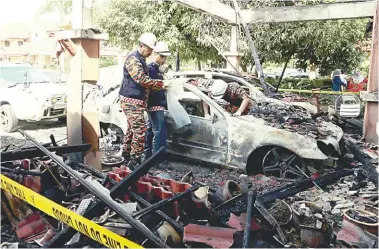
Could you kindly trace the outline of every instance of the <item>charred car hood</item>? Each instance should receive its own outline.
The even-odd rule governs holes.
[[[236,118],[232,117],[233,121],[231,123],[235,124],[235,132],[240,132],[241,134],[249,131],[254,133],[255,142],[260,142],[263,144],[268,144],[272,143],[284,147],[293,151],[302,157],[312,159],[326,159],[327,157],[323,151],[321,151],[318,145],[321,142],[327,145],[332,145],[336,152],[340,154],[339,142],[343,136],[343,132],[341,128],[329,122],[319,120],[314,124],[301,128],[300,127],[294,128],[283,125],[278,127],[264,119],[255,117],[252,115],[247,115]],[[291,148],[286,146],[290,144]]]

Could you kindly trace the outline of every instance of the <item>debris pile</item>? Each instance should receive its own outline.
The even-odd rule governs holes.
[[[316,115],[312,116],[307,113],[306,109],[301,107],[291,106],[281,106],[274,103],[265,102],[261,102],[254,105],[250,111],[249,115],[253,115],[254,117],[263,119],[266,125],[276,128],[298,133],[299,134],[308,136],[315,139],[322,139],[328,137],[328,136],[337,137],[336,130],[329,122],[330,121],[326,114],[327,113],[320,113]]]
[[[158,161],[161,150],[132,171],[114,156],[103,163],[108,163],[108,169],[101,171],[96,170],[76,161],[68,160],[67,156],[79,148],[51,148],[56,154],[50,152],[34,141],[37,151],[32,152],[14,151],[5,155],[9,161],[1,163],[2,213],[1,237],[3,245],[15,243],[20,247],[38,247],[56,248],[73,247],[112,248],[135,247],[171,247],[178,248],[207,247],[222,248],[271,247],[275,248],[292,247],[351,247],[356,246],[374,248],[378,247],[378,196],[376,184],[368,178],[366,170],[358,165],[344,164],[312,179],[305,178],[295,181],[261,175],[250,176],[222,169],[192,167],[192,169],[179,167]]]

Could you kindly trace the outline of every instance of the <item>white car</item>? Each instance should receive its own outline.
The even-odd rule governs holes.
[[[0,100],[1,98],[0,114],[1,130],[4,132],[13,132],[17,127],[19,120],[23,120],[31,122],[46,119],[58,118],[60,119],[66,117],[67,112],[66,99],[66,89],[65,84],[56,83],[52,83],[49,78],[42,71],[27,64],[0,64]]]

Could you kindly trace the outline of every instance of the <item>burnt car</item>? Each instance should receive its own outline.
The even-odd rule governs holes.
[[[269,84],[265,83],[268,89],[270,94],[266,95],[259,89],[260,85],[258,78],[250,77],[240,76],[234,73],[224,71],[214,70],[211,71],[193,71],[171,72],[168,75],[169,77],[174,79],[179,78],[189,78],[196,79],[202,81],[206,80],[211,81],[217,79],[223,80],[228,83],[235,82],[239,84],[248,91],[253,99],[257,99],[266,101],[273,102],[279,105],[289,105],[302,107],[306,109],[309,113],[313,114],[317,113],[317,107],[314,105],[308,102],[304,98],[300,98],[292,93],[283,93],[279,94],[274,92],[276,88]]]
[[[244,171],[248,174],[255,174],[261,172],[267,175],[272,175],[285,178],[303,178],[309,166],[321,165],[320,161],[327,160],[333,157],[338,157],[341,153],[339,143],[343,135],[342,131],[339,127],[320,118],[312,118],[307,111],[303,108],[275,102],[264,98],[253,100],[254,106],[250,115],[235,117],[214,100],[208,97],[201,88],[189,83],[183,83],[184,93],[179,97],[179,101],[186,111],[191,121],[190,125],[184,129],[177,129],[172,117],[168,111],[165,112],[168,130],[168,152],[173,154]],[[100,116],[101,126],[107,128],[111,125],[122,131],[127,129],[126,118],[119,105],[118,86],[103,99]],[[203,109],[203,102],[209,105],[212,115],[206,119]],[[191,82],[192,78],[184,78],[179,81]],[[269,113],[270,108],[280,113]],[[179,84],[177,80],[173,80],[173,84]],[[274,120],[277,116],[281,116],[278,120]]]

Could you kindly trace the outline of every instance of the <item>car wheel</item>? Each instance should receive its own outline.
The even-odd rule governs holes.
[[[5,132],[10,132],[14,131],[18,123],[18,119],[16,117],[12,108],[9,104],[5,104],[0,106],[0,126],[2,131]]]
[[[306,178],[307,167],[305,161],[300,157],[294,153],[284,148],[279,147],[275,147],[270,149],[263,158],[262,165],[262,169],[263,173],[267,176],[273,176],[281,178],[297,179],[297,180],[301,179]]]

